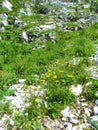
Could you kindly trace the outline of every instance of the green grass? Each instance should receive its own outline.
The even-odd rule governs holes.
[[[91,78],[91,73],[87,72],[85,68],[89,67],[93,64],[89,61],[89,57],[93,54],[95,54],[94,44],[98,44],[98,23],[92,27],[87,28],[82,30],[73,32],[65,33],[57,28],[51,31],[56,32],[56,42],[54,43],[49,40],[45,41],[40,40],[39,45],[45,45],[45,48],[38,48],[38,43],[35,38],[31,43],[25,44],[21,41],[19,35],[23,32],[24,28],[29,30],[31,25],[24,27],[23,29],[12,26],[7,26],[5,32],[1,34],[3,39],[0,43],[0,99],[2,99],[6,96],[12,95],[15,93],[9,89],[9,86],[17,82],[18,79],[21,78],[26,79],[26,85],[34,85],[38,86],[39,85],[46,90],[44,94],[40,97],[36,97],[42,100],[40,106],[35,102],[33,94],[30,99],[31,105],[23,111],[23,115],[16,115],[14,120],[17,127],[17,129],[30,129],[30,130],[35,129],[40,129],[40,125],[38,121],[38,116],[43,117],[47,115],[54,119],[61,117],[60,111],[70,104],[71,105],[76,102],[76,97],[71,93],[70,88],[73,84],[75,85],[80,84],[84,86],[83,94],[87,100],[91,100],[91,101],[96,99],[96,92],[98,92],[98,81]],[[20,17],[24,22],[28,20],[29,21],[35,21],[35,24],[32,26],[43,24],[47,21],[48,16],[42,16],[38,14],[30,17]],[[0,112],[2,116],[5,110],[10,115],[12,110],[4,108],[3,104]],[[84,85],[89,82],[92,81],[92,85],[88,86]],[[46,109],[44,102],[47,101],[47,107]],[[8,104],[4,106],[9,108]],[[25,116],[25,113],[28,113],[28,116]],[[45,33],[49,33],[50,30],[45,32]],[[37,50],[33,50],[34,47]],[[76,60],[76,62],[72,61]]]

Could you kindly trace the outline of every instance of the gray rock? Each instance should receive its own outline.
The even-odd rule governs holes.
[[[70,118],[70,122],[73,124],[78,124],[79,122],[79,121],[73,118]]]
[[[7,0],[3,1],[5,2],[2,2],[1,6],[4,8],[10,10],[8,11],[12,11],[12,9],[13,5]]]
[[[93,127],[97,129],[95,130],[98,130],[98,115],[94,116],[93,117],[92,115],[91,120],[90,122],[92,126],[95,126]]]
[[[85,114],[89,117],[90,117],[90,113],[88,108],[84,108]]]
[[[98,100],[95,101],[95,102],[98,107]]]
[[[19,83],[24,84],[26,80],[27,79],[19,79]]]
[[[72,130],[72,124],[71,123],[67,123],[69,124],[67,125],[66,130]]]
[[[82,85],[78,84],[80,85],[77,85],[76,87],[73,85],[72,84],[71,91],[74,95],[79,96],[82,92]]]
[[[64,117],[68,117],[69,115],[69,108],[70,110],[69,106],[67,107],[65,108],[67,109],[62,110],[61,113]]]
[[[8,21],[7,20],[8,16],[4,13],[5,14],[0,14],[0,19],[1,19],[0,23],[0,27],[5,26],[6,26],[8,25]]]
[[[98,106],[94,106],[93,110],[95,115],[97,115],[98,113]]]
[[[21,36],[22,41],[27,42],[29,41],[29,39],[26,31],[24,31]]]

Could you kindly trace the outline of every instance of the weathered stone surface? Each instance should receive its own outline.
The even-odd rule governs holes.
[[[4,1],[3,1],[1,5],[2,5],[2,7],[9,10],[9,11],[13,11],[12,10],[13,5],[7,0],[6,0]]]

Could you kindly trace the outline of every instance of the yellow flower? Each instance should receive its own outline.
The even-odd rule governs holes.
[[[35,102],[37,103],[41,100],[39,98],[35,98]]]
[[[59,80],[55,80],[56,83],[59,83]]]
[[[88,75],[87,77],[86,75],[85,79],[89,79]]]
[[[48,72],[51,72],[51,70],[48,70]]]
[[[29,89],[33,86],[30,85],[26,87],[28,88]]]
[[[41,82],[45,82],[45,80],[40,80]]]
[[[56,79],[57,77],[57,75],[54,75],[53,78]]]
[[[16,109],[14,112],[15,115],[18,115],[19,113],[18,109],[17,111]]]
[[[26,91],[22,92],[25,94],[23,95],[26,95]]]
[[[59,70],[60,73],[65,72],[63,70]]]
[[[68,77],[71,78],[74,76],[71,74],[69,74]]]
[[[46,73],[46,78],[48,78],[52,75],[49,73],[47,75]]]

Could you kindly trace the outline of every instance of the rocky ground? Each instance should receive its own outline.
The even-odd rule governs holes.
[[[30,32],[30,29],[25,30],[21,32],[20,37],[23,43],[30,43],[33,39],[40,40],[47,40],[47,36],[51,41],[55,43],[56,41],[56,37],[55,32],[46,33],[40,34],[40,32],[48,30],[54,29],[57,27],[64,30],[65,32],[76,31],[92,25],[98,22],[98,16],[97,14],[93,12],[88,12],[84,10],[89,10],[90,5],[88,4],[80,6],[77,7],[77,5],[73,3],[64,3],[60,1],[56,2],[55,1],[51,3],[51,7],[55,5],[57,8],[59,5],[59,8],[56,12],[55,9],[50,8],[43,13],[49,13],[50,15],[47,22],[44,24],[38,26],[32,27],[30,28],[35,30],[34,33]],[[63,118],[53,120],[49,117],[44,117],[42,120],[39,116],[39,121],[42,125],[40,129],[41,130],[46,130],[44,129],[53,130],[82,130],[86,129],[89,130],[94,129],[93,126],[94,125],[98,127],[98,99],[94,102],[89,102],[82,96],[80,96],[83,89],[83,85],[80,85],[72,87],[72,92],[78,96],[76,103],[72,106],[68,106],[63,110],[61,111],[62,117]],[[5,114],[1,117],[0,122],[0,130],[8,130],[11,125],[12,130],[16,130],[13,119],[15,115],[20,114],[22,114],[23,110],[28,106],[30,105],[29,99],[32,94],[38,97],[44,93],[44,90],[39,86],[32,86],[32,85],[27,87],[28,89],[25,88],[25,79],[19,79],[18,83],[11,86],[10,85],[10,89],[16,90],[13,96],[6,96],[5,95],[4,100],[1,101],[3,104],[9,101],[13,114],[9,116],[9,115]],[[31,9],[32,6],[33,8],[33,4],[29,5],[28,3],[25,3],[26,11],[22,8],[19,12],[18,17],[11,16],[11,19],[8,19],[8,17],[7,13],[0,13],[0,32],[2,33],[6,30],[6,26],[9,25],[13,26],[17,26],[17,28],[21,28],[25,27],[28,23],[26,23],[20,20],[21,14],[28,15],[34,15],[34,14]],[[90,57],[90,60],[92,60],[92,67],[87,69],[91,71],[92,75],[92,77],[98,79],[98,67],[97,69],[98,61],[98,51],[96,51],[96,55],[92,57]],[[1,3],[1,8],[6,8],[9,12],[13,10],[13,5],[8,1],[6,0]],[[37,45],[36,48],[32,48],[34,49],[42,47],[46,47]],[[4,37],[1,34],[0,39],[1,41]],[[25,112],[25,116],[29,115]],[[54,22],[54,17],[56,17],[56,19]],[[54,16],[51,15],[53,12]],[[72,22],[72,24],[68,23]],[[96,48],[98,49],[97,45]],[[89,85],[89,82],[88,84],[85,85]],[[47,103],[46,106],[47,108]]]

